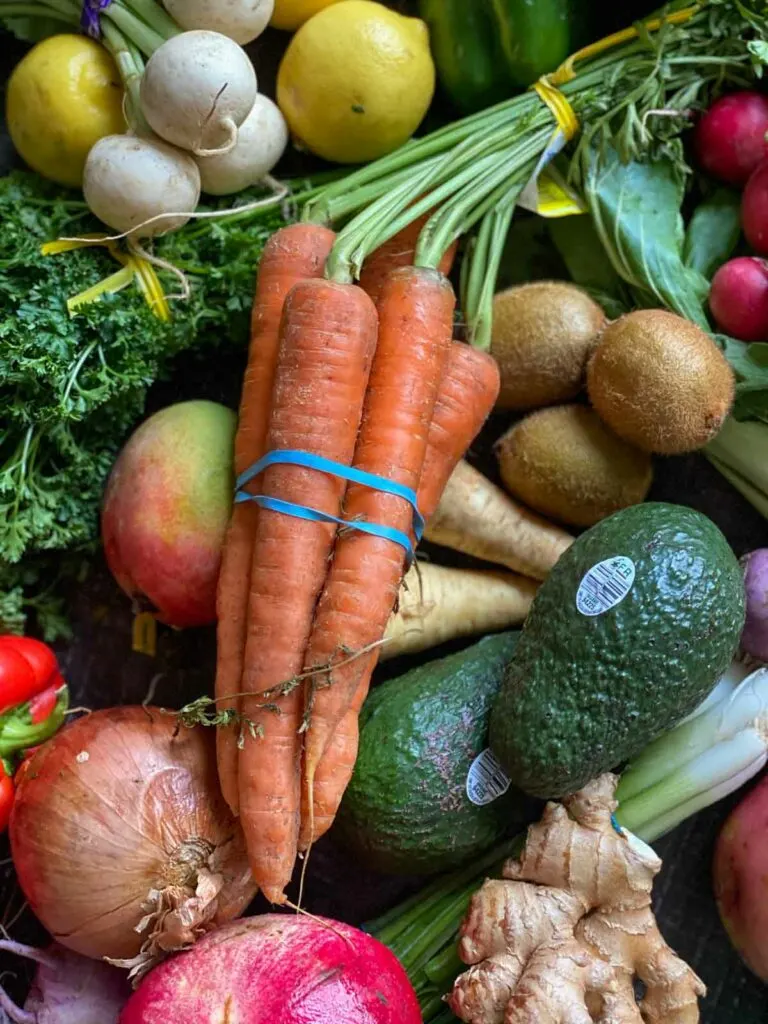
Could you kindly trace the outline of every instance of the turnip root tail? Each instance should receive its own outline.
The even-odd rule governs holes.
[[[221,120],[220,124],[227,137],[225,142],[222,145],[215,148],[201,148],[197,147],[192,150],[194,156],[201,158],[227,155],[234,150],[238,140],[238,128],[234,121],[230,116]]]
[[[451,476],[437,510],[428,523],[425,535],[428,540],[490,562],[507,566],[514,571],[538,580],[545,579],[561,555],[574,540],[568,533],[512,501],[502,491],[466,462],[461,461]]]

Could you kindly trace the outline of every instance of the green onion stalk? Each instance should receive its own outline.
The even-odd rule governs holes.
[[[615,816],[619,825],[649,844],[655,841],[693,815],[734,792],[762,770],[768,760],[768,668],[751,669],[737,660],[724,674],[708,698],[686,720],[648,746],[621,776],[616,796],[619,805]],[[365,927],[400,958],[416,990],[425,1024],[441,1024],[455,1019],[446,1011],[443,999],[464,967],[457,954],[458,931],[470,900],[486,877],[500,875],[504,861],[519,854],[525,837],[518,836],[492,849],[482,860],[438,880]]]
[[[768,519],[768,424],[756,420],[740,422],[731,417],[725,423],[718,436],[705,447],[704,453],[715,467],[764,517]]]
[[[530,91],[438,130],[353,173],[305,204],[303,218],[342,227],[327,267],[327,274],[340,282],[357,279],[365,257],[422,214],[430,215],[419,237],[414,261],[420,266],[436,267],[452,243],[462,236],[470,236],[461,273],[463,310],[470,341],[481,350],[490,347],[491,307],[500,262],[514,208],[539,168],[560,121],[536,91]],[[558,160],[575,189],[579,188],[587,151],[599,153],[602,145],[610,142],[627,161],[665,152],[684,166],[679,134],[689,125],[691,107],[705,106],[713,89],[727,83],[740,87],[752,84],[758,71],[749,42],[761,37],[762,24],[742,0],[709,0],[689,7],[669,4],[663,17],[579,52],[567,64],[575,73],[559,72],[550,77],[566,99],[581,128],[578,138]]]

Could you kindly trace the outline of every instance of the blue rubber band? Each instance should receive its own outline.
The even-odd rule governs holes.
[[[294,450],[272,450],[237,477],[235,503],[253,501],[263,508],[306,520],[334,524],[394,542],[405,549],[410,564],[414,557],[414,548],[410,538],[402,531],[380,524],[364,521],[339,518],[315,509],[263,495],[251,495],[244,487],[272,464],[293,464],[313,469],[377,490],[397,496],[408,502],[413,510],[413,528],[416,541],[420,541],[424,530],[424,520],[417,506],[417,496],[414,490],[382,477],[359,470],[310,453]]]

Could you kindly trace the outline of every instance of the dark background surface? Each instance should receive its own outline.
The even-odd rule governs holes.
[[[174,707],[211,690],[215,657],[213,630],[160,634],[156,659],[131,652],[131,613],[126,601],[102,567],[98,567],[71,602],[76,638],[61,654],[66,677],[72,689],[73,704],[97,708],[122,703],[139,703],[154,685],[154,702]],[[710,990],[701,1012],[703,1024],[759,1024],[768,1020],[768,990],[743,967],[721,929],[711,891],[711,862],[714,841],[722,821],[737,800],[736,796],[691,820],[655,845],[665,864],[656,889],[657,914],[665,938],[700,974]],[[711,517],[723,530],[738,555],[768,543],[768,525],[701,456],[659,460],[651,499],[686,503]],[[334,845],[332,834],[314,848],[303,903],[311,911],[359,924],[384,910],[418,886],[417,879],[394,879],[365,872]],[[235,404],[243,363],[233,359],[232,364],[198,369],[195,377],[177,372],[171,382],[155,387],[150,397],[150,410],[186,398],[209,398]],[[6,842],[0,840],[0,920],[19,941],[44,942],[46,937],[27,910],[15,885]],[[266,33],[252,49],[263,90],[267,92],[283,39],[278,34]],[[0,83],[25,49],[0,31]],[[491,421],[472,455],[490,473],[488,444],[504,430],[504,420]],[[17,977],[3,981],[18,998],[27,979],[23,970],[0,954],[0,974],[15,970]],[[14,164],[13,150],[0,122],[0,174]],[[301,158],[291,154],[286,173],[301,165]],[[265,909],[257,900],[253,912]],[[439,552],[440,560],[447,561],[446,552]]]

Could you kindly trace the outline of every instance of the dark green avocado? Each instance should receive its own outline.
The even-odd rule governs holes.
[[[537,593],[491,716],[490,739],[492,748],[518,787],[537,797],[559,797],[577,790],[590,780],[638,753],[645,745],[689,714],[708,694],[736,651],[745,616],[744,584],[739,565],[723,534],[707,517],[687,507],[658,503],[647,503],[628,508],[600,522],[577,539],[563,555]]]
[[[482,807],[471,802],[467,795],[467,775],[476,757],[487,747],[488,717],[520,633],[515,632],[489,637],[463,651],[415,669],[375,689],[364,706],[358,760],[333,830],[337,840],[361,858],[367,866],[386,873],[426,874],[456,867],[495,843],[521,820],[525,798],[512,789]]]

